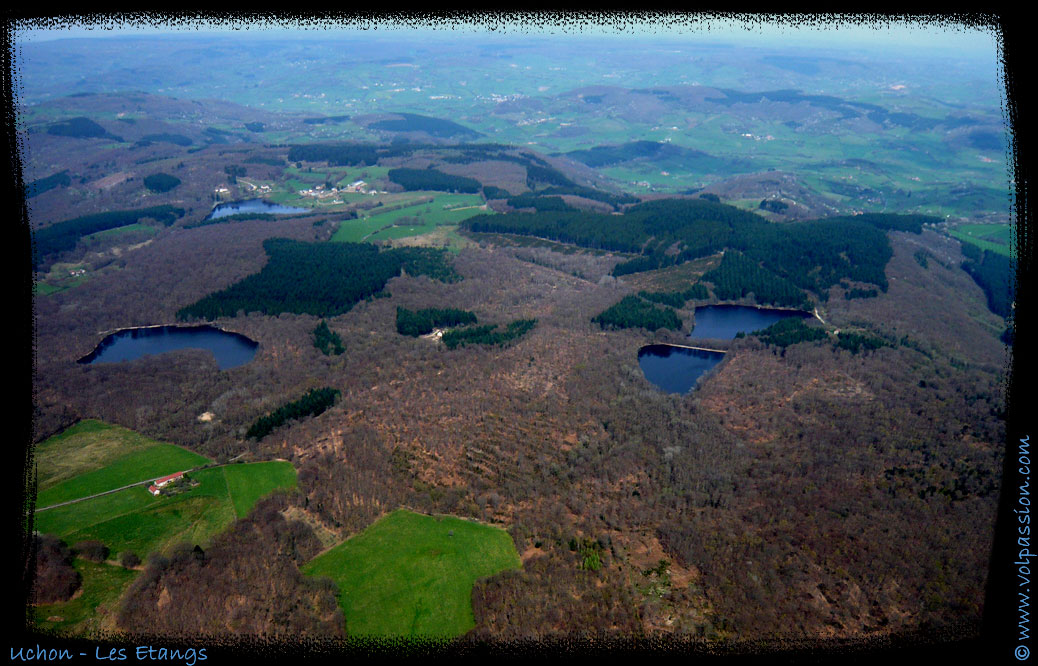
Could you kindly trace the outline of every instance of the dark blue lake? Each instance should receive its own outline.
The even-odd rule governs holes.
[[[733,339],[739,332],[748,333],[761,330],[789,317],[810,318],[810,313],[794,310],[785,310],[734,305],[709,305],[695,308],[695,326],[689,337],[695,339]]]
[[[694,388],[700,377],[724,359],[725,353],[683,348],[667,345],[648,345],[641,348],[638,355],[639,364],[646,378],[659,388],[669,393],[685,394]]]
[[[243,213],[262,213],[283,215],[309,212],[308,208],[292,207],[272,203],[259,199],[231,202],[216,205],[205,219],[210,220]]]
[[[93,352],[77,361],[84,364],[103,363],[114,363],[133,360],[149,355],[155,355],[182,349],[202,349],[212,352],[220,369],[224,370],[242,365],[251,361],[259,344],[240,334],[228,332],[209,326],[161,326],[159,327],[126,329],[109,335],[100,342]]]

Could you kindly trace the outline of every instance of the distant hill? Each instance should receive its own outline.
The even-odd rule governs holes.
[[[419,132],[424,133],[436,138],[456,138],[467,139],[482,136],[480,133],[449,120],[409,113],[397,113],[387,118],[368,123],[366,128],[376,130],[400,133]]]

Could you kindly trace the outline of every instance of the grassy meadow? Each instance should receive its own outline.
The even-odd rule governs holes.
[[[461,635],[475,626],[471,605],[471,590],[477,580],[507,569],[519,569],[520,560],[510,535],[500,528],[447,516],[428,516],[401,509],[384,517],[360,533],[321,554],[302,567],[303,573],[333,579],[339,587],[339,602],[345,614],[348,633],[352,636],[399,636],[452,637]]]
[[[1012,229],[1010,225],[1004,224],[963,224],[949,230],[949,234],[957,239],[971,243],[983,249],[992,251],[1005,256],[1011,256],[1010,250],[1012,235]]]
[[[158,496],[151,495],[144,484],[40,511],[51,504],[76,499],[177,471],[210,464],[210,460],[185,449],[150,439],[128,429],[94,420],[85,420],[40,444],[35,451],[40,489],[34,521],[35,531],[56,536],[71,546],[81,541],[98,540],[110,548],[110,563],[95,563],[77,557],[73,563],[82,576],[82,590],[70,601],[39,606],[34,610],[40,628],[80,632],[104,627],[98,608],[111,608],[137,573],[114,564],[122,553],[130,550],[143,560],[151,553],[167,553],[180,541],[205,546],[236,519],[245,517],[261,498],[278,489],[293,490],[297,484],[295,468],[287,461],[243,463],[209,467],[188,473],[186,480],[172,484]]]

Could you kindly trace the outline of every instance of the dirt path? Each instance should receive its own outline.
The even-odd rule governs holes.
[[[105,491],[88,496],[79,498],[40,508],[35,509],[36,513],[50,509],[73,504],[138,486],[153,483],[156,479],[162,477],[152,477],[146,480],[132,483],[118,488]],[[209,469],[227,466],[245,454],[244,453],[230,459],[227,463],[220,464],[206,465],[190,469],[184,471],[185,474],[203,469]]]

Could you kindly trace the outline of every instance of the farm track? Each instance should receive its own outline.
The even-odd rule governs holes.
[[[84,501],[109,494],[115,493],[129,488],[152,483],[155,479],[160,477],[153,477],[142,481],[136,482],[117,488],[105,491],[88,496],[67,501],[45,507],[35,509],[36,514],[37,513],[50,509],[68,505]],[[205,469],[210,469],[227,466],[233,463],[240,455],[225,463],[208,465],[192,468],[184,471],[185,474]]]

